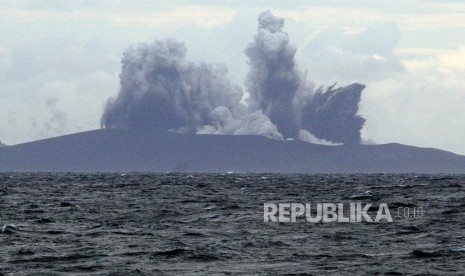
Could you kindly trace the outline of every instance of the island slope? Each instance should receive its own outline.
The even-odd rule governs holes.
[[[288,141],[274,140],[259,136],[195,135],[155,131],[139,131],[115,129],[104,129],[84,132],[1,148],[0,153],[0,172],[15,171],[26,172],[37,171],[60,172],[118,172],[139,171],[162,172],[269,172],[292,173],[465,173],[465,157],[441,150],[415,147],[397,144],[336,146],[317,145],[296,141]]]

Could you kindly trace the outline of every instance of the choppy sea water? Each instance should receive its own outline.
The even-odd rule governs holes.
[[[252,174],[38,174],[0,174],[0,226],[14,224],[16,228],[0,233],[0,275],[276,275],[465,275],[465,176],[433,175],[298,175]],[[394,221],[377,223],[311,223],[303,219],[293,223],[263,223],[263,204],[267,202],[323,203],[357,202],[366,203],[388,203]],[[424,215],[416,218],[396,217],[398,208],[423,207]]]

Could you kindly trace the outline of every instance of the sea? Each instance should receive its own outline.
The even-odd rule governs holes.
[[[2,173],[0,180],[0,275],[247,275],[465,275],[465,175],[322,174],[252,174],[122,173]],[[322,204],[349,204],[373,205],[367,214],[375,216],[380,205],[386,203],[393,221],[384,219],[377,222],[361,221],[328,221],[310,222],[303,216],[297,216],[295,222],[278,219],[265,221],[265,204],[294,204],[315,206]]]

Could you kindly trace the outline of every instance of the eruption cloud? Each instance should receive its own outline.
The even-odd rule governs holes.
[[[245,92],[238,86],[231,83],[227,76],[227,68],[223,65],[202,62],[196,63],[186,60],[187,49],[184,44],[173,40],[156,41],[152,44],[141,44],[130,48],[124,52],[120,77],[121,88],[117,97],[108,100],[101,122],[102,128],[155,129],[162,131],[168,130],[185,133],[239,135],[260,135],[275,139],[290,138],[324,144],[360,144],[360,131],[366,121],[357,114],[361,93],[365,86],[358,83],[335,89],[333,84],[324,93],[322,87],[315,91],[314,86],[299,69],[295,60],[296,47],[290,44],[288,34],[283,31],[284,20],[267,11],[260,14],[258,18],[258,30],[253,41],[245,48],[245,53],[249,59],[250,70],[246,79],[246,86],[249,97],[244,105],[241,101]]]
[[[262,112],[258,111],[248,114],[240,103],[243,93],[240,87],[231,83],[227,77],[227,70],[225,66],[206,63],[194,63],[187,61],[185,57],[187,50],[184,44],[172,40],[158,41],[151,45],[143,44],[130,48],[123,54],[122,63],[122,71],[120,75],[121,88],[117,97],[108,100],[101,122],[103,128],[128,128],[170,130],[187,133],[232,134],[255,134],[282,140],[282,136],[276,128]]]
[[[250,70],[246,81],[246,85],[250,94],[250,105],[254,108],[262,109],[264,113],[268,116],[285,138],[295,138],[299,130],[299,124],[293,101],[302,79],[294,60],[296,49],[294,46],[290,45],[288,35],[281,30],[285,21],[281,18],[274,17],[269,11],[260,14],[258,19],[259,23],[258,32],[253,41],[244,51],[249,58]]]
[[[304,108],[302,114],[302,127],[318,137],[328,140],[348,144],[359,144],[361,141],[360,132],[366,120],[357,114],[359,100],[360,102],[361,93],[365,86],[357,83],[355,83],[345,87],[334,89],[334,85],[330,87],[323,93],[321,88],[317,90],[312,99]]]

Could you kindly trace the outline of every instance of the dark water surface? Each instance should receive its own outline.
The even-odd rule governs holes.
[[[13,223],[18,229],[0,233],[0,275],[279,275],[283,274],[306,275],[465,275],[465,176],[365,175],[301,175],[193,174],[0,174],[0,226]],[[370,223],[311,223],[302,218],[296,223],[263,223],[263,206],[265,202],[310,203],[388,203],[394,222]],[[424,207],[424,216],[412,218],[396,218],[398,208]]]

